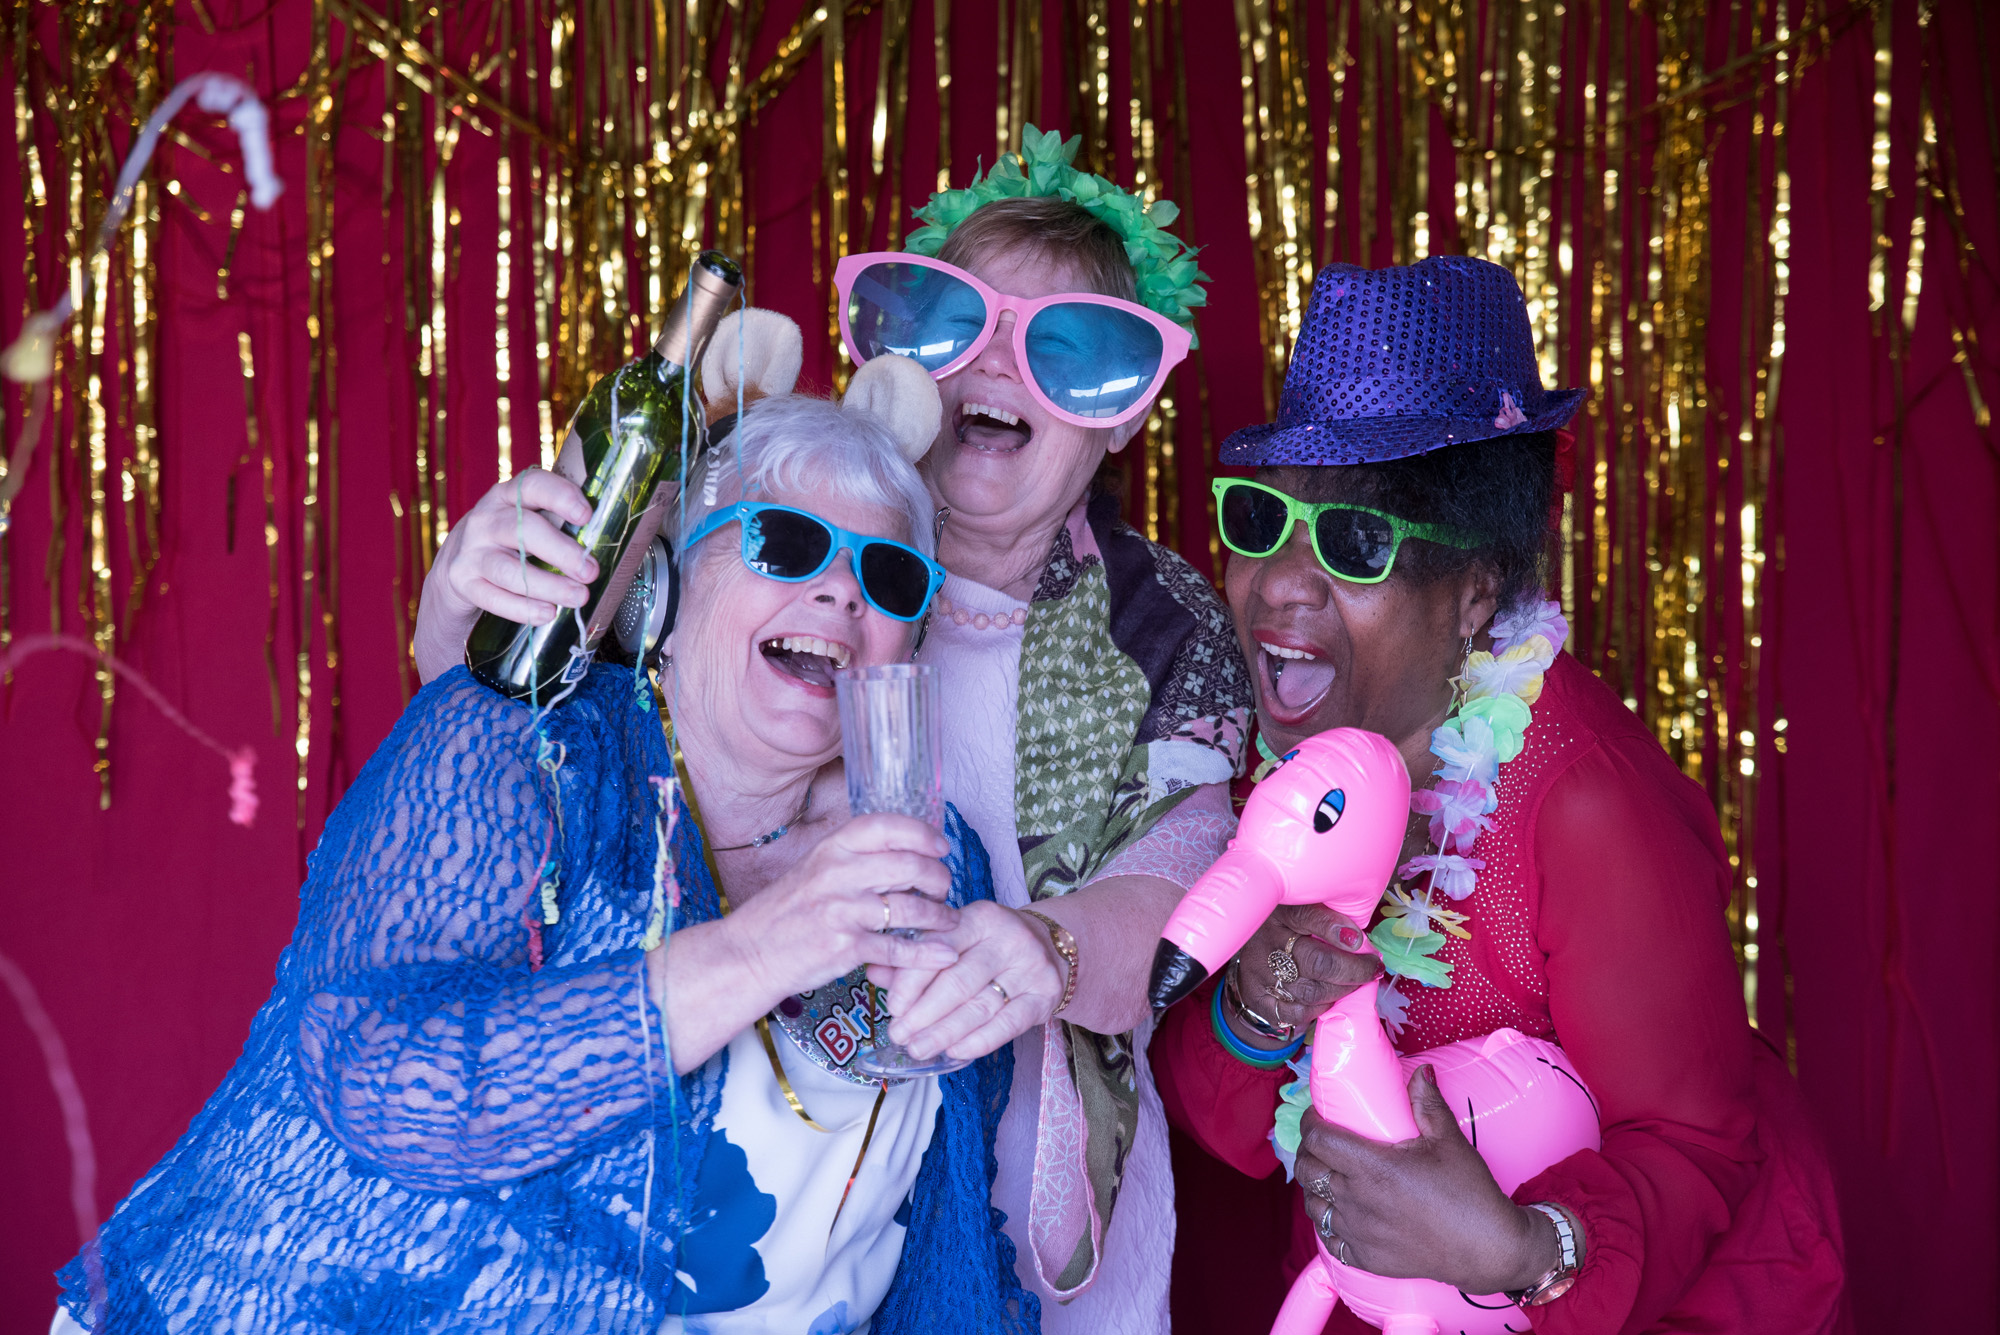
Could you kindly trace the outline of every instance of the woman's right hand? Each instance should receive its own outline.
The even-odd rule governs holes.
[[[886,928],[947,932],[958,926],[959,912],[944,902],[951,889],[950,873],[940,859],[950,850],[943,836],[926,824],[908,816],[880,813],[854,817],[826,836],[794,865],[726,919],[761,994],[774,1003],[785,995],[809,990],[867,963],[901,969],[942,970],[956,963],[959,952],[939,940],[885,935]]]
[[[1239,953],[1238,984],[1244,1005],[1266,1020],[1293,1026],[1294,1032],[1301,1032],[1339,999],[1377,978],[1383,969],[1379,957],[1365,952],[1365,936],[1351,919],[1323,905],[1280,905]],[[1300,977],[1281,989],[1268,961],[1273,953],[1285,949],[1288,940]],[[1279,1046],[1247,1024],[1225,999],[1223,1012],[1237,1036],[1258,1047]]]
[[[560,608],[581,607],[598,566],[574,538],[560,531],[559,523],[585,524],[593,512],[581,489],[561,475],[531,467],[492,487],[452,528],[439,549],[425,581],[413,638],[416,666],[426,683],[458,662],[478,615],[485,610],[525,625],[553,622]],[[550,571],[522,559],[522,551],[556,568]]]

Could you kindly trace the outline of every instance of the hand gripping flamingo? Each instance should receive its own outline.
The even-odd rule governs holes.
[[[1156,957],[1149,994],[1156,1012],[1186,996],[1234,955],[1279,904],[1319,903],[1365,923],[1394,870],[1409,817],[1410,779],[1402,757],[1384,737],[1357,729],[1337,729],[1307,738],[1253,791],[1231,845],[1190,891],[1168,921]],[[1318,1018],[1314,1029],[1309,1085],[1316,1111],[1327,1120],[1374,1139],[1395,1142],[1418,1137],[1406,1087],[1416,1065],[1432,1064],[1440,1090],[1505,1192],[1579,1149],[1600,1145],[1596,1105],[1559,1047],[1507,1029],[1400,1059],[1375,1013],[1378,984],[1351,992]],[[1380,1277],[1338,1262],[1321,1242],[1316,1260],[1298,1277],[1273,1328],[1273,1335],[1316,1335],[1340,1299],[1371,1324],[1394,1332],[1493,1335],[1530,1329],[1528,1315],[1501,1295],[1467,1295],[1441,1282]]]

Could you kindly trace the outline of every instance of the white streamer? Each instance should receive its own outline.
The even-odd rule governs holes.
[[[137,136],[121,168],[110,203],[89,254],[75,271],[91,283],[95,259],[109,248],[133,203],[137,182],[144,173],[166,125],[193,98],[205,111],[225,115],[239,139],[251,201],[259,210],[268,210],[284,188],[274,171],[266,110],[248,83],[229,75],[206,71],[181,81],[156,108]],[[0,355],[0,374],[18,383],[46,382],[53,372],[56,339],[75,311],[80,292],[68,289],[54,306],[28,316],[14,342]],[[11,501],[24,482],[39,437],[44,400],[38,400],[0,478],[0,532],[5,532]]]
[[[268,113],[249,85],[235,76],[205,71],[182,81],[158,105],[141,130],[121,168],[106,215],[100,225],[91,253],[77,271],[87,276],[92,272],[94,258],[108,249],[131,207],[139,179],[144,173],[167,123],[193,98],[208,112],[225,115],[238,135],[251,202],[258,210],[268,210],[284,189],[274,170],[268,130]],[[68,290],[54,306],[27,319],[17,340],[0,357],[0,373],[20,383],[44,380],[52,373],[54,340],[62,325],[73,315],[78,293]]]

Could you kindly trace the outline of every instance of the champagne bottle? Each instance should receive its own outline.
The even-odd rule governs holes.
[[[596,382],[576,409],[554,470],[581,487],[594,509],[587,524],[561,526],[596,559],[599,571],[581,608],[562,608],[551,625],[523,625],[488,612],[480,616],[467,643],[466,663],[475,677],[510,698],[546,706],[564,699],[583,678],[669,508],[679,475],[684,403],[691,417],[690,459],[697,451],[705,430],[694,372],[717,323],[737,297],[742,280],[739,268],[719,251],[705,251],[696,259],[688,287],[672,309],[652,350]]]

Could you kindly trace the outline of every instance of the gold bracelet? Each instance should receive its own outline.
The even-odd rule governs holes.
[[[1065,962],[1067,974],[1062,997],[1053,1014],[1060,1015],[1072,1001],[1077,987],[1079,968],[1079,953],[1075,939],[1069,930],[1050,917],[1032,909],[1021,909],[1020,912],[1041,922],[1048,930],[1052,945]]]

